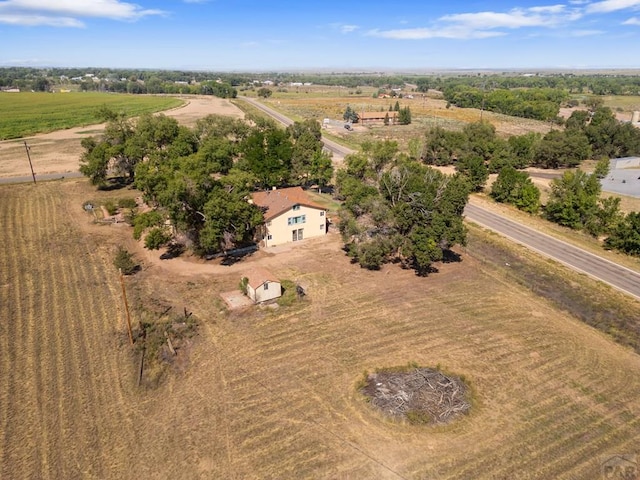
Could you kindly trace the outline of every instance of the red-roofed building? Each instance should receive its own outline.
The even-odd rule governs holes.
[[[252,194],[253,203],[264,209],[265,228],[262,237],[265,246],[274,246],[294,241],[298,241],[308,238],[318,237],[327,233],[327,226],[326,210],[321,206],[314,203],[300,187],[292,187],[258,192]]]

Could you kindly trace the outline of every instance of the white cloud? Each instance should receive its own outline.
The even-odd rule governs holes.
[[[606,13],[632,8],[636,8],[640,7],[640,0],[605,0],[601,1],[595,2],[586,6],[586,13]]]
[[[84,27],[84,23],[74,18],[66,17],[52,17],[37,15],[6,15],[0,13],[0,24],[4,24],[20,26],[41,26],[64,27],[71,27],[80,28]]]
[[[477,39],[504,36],[503,32],[480,30],[471,30],[459,27],[450,27],[446,28],[424,28],[402,29],[379,31],[381,30],[370,30],[367,35],[391,39],[408,40],[418,40],[436,38],[459,39]]]
[[[571,31],[569,32],[569,36],[574,37],[582,37],[600,35],[604,33],[606,33],[600,30],[588,30],[584,29],[586,30],[577,30]]]
[[[636,17],[632,17],[622,23],[624,25],[636,25],[640,26],[640,18]]]
[[[359,26],[355,25],[341,25],[340,30],[343,33],[349,33],[353,32],[358,29],[359,29]]]
[[[367,34],[384,38],[403,39],[417,39],[440,38],[475,39],[507,35],[504,29],[515,29],[541,27],[550,28],[568,24],[582,17],[582,13],[576,9],[568,9],[566,5],[537,6],[525,9],[513,9],[507,12],[498,12],[488,11],[473,13],[451,14],[440,17],[434,26],[421,28],[384,30],[372,30]]]
[[[145,16],[165,14],[162,10],[150,9],[143,9],[137,5],[117,0],[87,0],[83,1],[71,0],[57,0],[53,2],[38,0],[6,0],[0,2],[0,23],[30,26],[42,25],[64,27],[81,27],[85,24],[78,18],[105,18],[124,21],[133,21]]]
[[[344,34],[351,33],[359,29],[360,27],[361,26],[350,24],[346,24],[338,22],[336,22],[329,25],[332,29],[337,30]]]

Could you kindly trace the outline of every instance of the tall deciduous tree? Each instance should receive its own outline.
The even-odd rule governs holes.
[[[530,213],[536,213],[540,207],[540,191],[533,183],[526,172],[520,172],[510,166],[503,167],[492,186],[491,195],[496,201],[503,203],[509,203],[515,205],[517,208]]]

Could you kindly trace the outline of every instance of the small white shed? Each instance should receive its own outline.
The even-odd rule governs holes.
[[[259,303],[278,298],[282,295],[282,289],[280,281],[276,279],[276,277],[267,270],[263,268],[256,267],[246,272],[243,278],[247,278],[247,296],[256,303]]]

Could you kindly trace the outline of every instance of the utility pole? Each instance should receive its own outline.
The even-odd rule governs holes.
[[[128,303],[126,295],[124,280],[122,269],[119,269],[120,275],[120,279],[122,290],[125,307],[127,319],[128,334],[129,336],[130,343],[133,347],[134,344],[131,325],[130,315]]]
[[[26,151],[31,171],[34,184],[36,184],[36,179],[32,164],[32,162],[30,156],[30,148],[27,143],[28,142],[24,141],[24,144]]]

